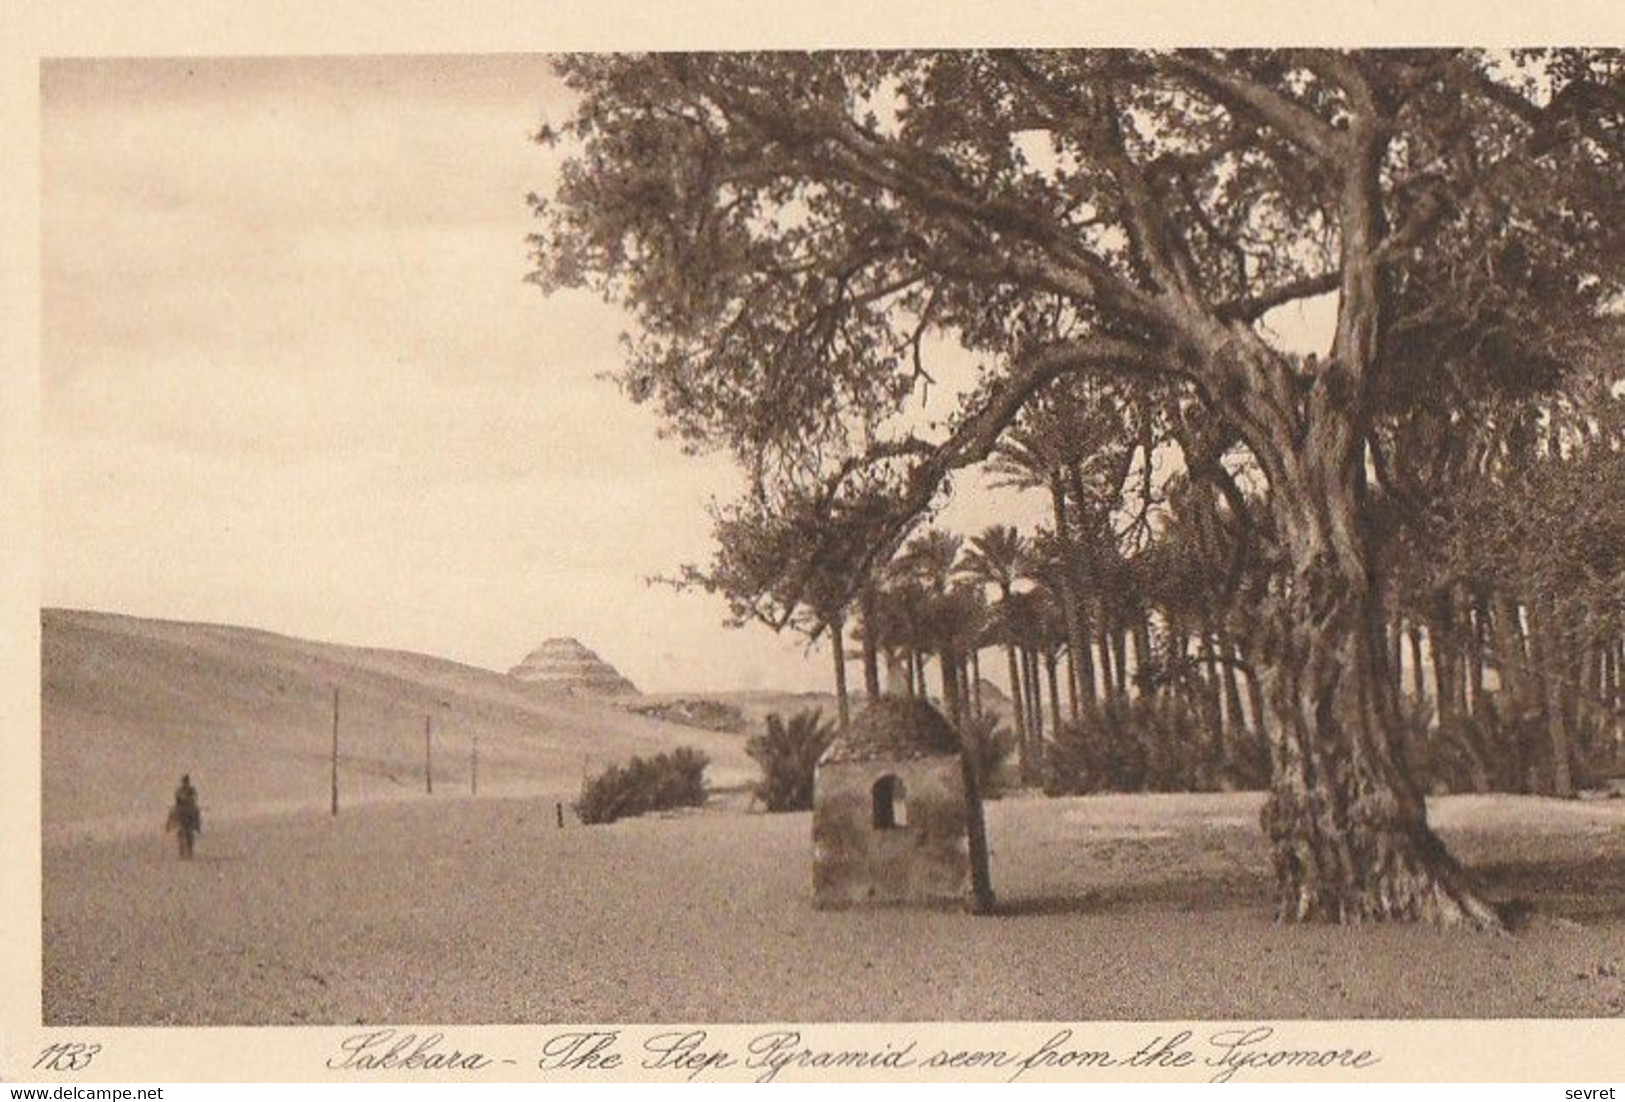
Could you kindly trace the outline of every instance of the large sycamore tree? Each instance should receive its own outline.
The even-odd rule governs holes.
[[[1290,921],[1428,920],[1496,928],[1499,917],[1428,827],[1422,795],[1400,761],[1399,716],[1381,628],[1381,574],[1370,507],[1380,426],[1464,371],[1515,379],[1529,356],[1548,364],[1558,343],[1617,296],[1622,134],[1619,56],[1578,51],[1492,56],[1469,51],[1184,50],[669,54],[561,57],[557,68],[578,97],[571,115],[539,135],[568,149],[556,190],[537,199],[536,280],[546,288],[587,287],[626,307],[635,321],[621,378],[633,399],[654,402],[671,430],[697,447],[728,447],[751,475],[743,509],[754,515],[841,516],[852,493],[873,504],[871,554],[889,557],[908,528],[939,501],[954,473],[985,461],[1028,408],[1071,377],[1101,373],[1148,389],[1200,426],[1206,452],[1246,451],[1268,485],[1253,525],[1272,578],[1258,616],[1273,776],[1263,822],[1272,848],[1280,917]],[[898,414],[933,378],[930,350],[946,340],[968,349],[984,366],[953,417],[932,426]],[[1271,338],[1270,311],[1312,297],[1336,303],[1329,345],[1313,357],[1288,354]]]

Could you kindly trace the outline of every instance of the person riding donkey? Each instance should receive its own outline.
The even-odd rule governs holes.
[[[189,774],[183,774],[169,813],[166,829],[177,833],[180,859],[192,858],[195,835],[201,833],[201,811],[196,788],[191,783]]]

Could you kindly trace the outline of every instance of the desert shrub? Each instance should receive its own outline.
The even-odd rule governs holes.
[[[1267,740],[1262,731],[1248,730],[1233,735],[1231,751],[1220,772],[1221,786],[1234,790],[1259,790],[1268,788],[1271,780],[1270,752]]]
[[[833,725],[823,722],[820,709],[798,711],[786,724],[777,713],[768,715],[765,732],[748,740],[745,752],[761,766],[762,776],[754,792],[770,812],[805,810],[812,808],[815,766],[835,734]]]
[[[1553,783],[1552,749],[1545,711],[1536,705],[1517,709],[1499,693],[1486,694],[1473,713],[1429,729],[1430,710],[1414,716],[1406,703],[1406,759],[1412,775],[1433,793],[1498,792],[1530,794],[1551,792]],[[1582,709],[1566,720],[1570,737],[1571,778],[1578,788],[1602,785],[1615,765],[1608,717]]]
[[[1496,780],[1480,749],[1484,742],[1485,731],[1469,717],[1429,730],[1425,728],[1420,731],[1407,729],[1404,756],[1409,774],[1424,791],[1438,794],[1488,791],[1496,785]]]
[[[962,723],[962,735],[970,740],[974,748],[981,793],[984,798],[995,798],[1003,792],[1007,782],[1007,764],[1016,744],[1011,730],[998,724],[998,716],[988,711],[965,719]]]
[[[1044,789],[1048,795],[1071,795],[1110,791],[1210,791],[1222,786],[1255,787],[1268,776],[1262,740],[1245,731],[1234,734],[1227,748],[1217,734],[1209,732],[1197,709],[1182,695],[1162,694],[1131,699],[1119,694],[1105,701],[1079,721],[1063,725],[1046,747]]]
[[[1576,718],[1574,729],[1575,752],[1574,779],[1579,788],[1604,787],[1625,768],[1625,747],[1616,726],[1617,721],[1612,714],[1594,704],[1586,707]]]
[[[1131,702],[1122,696],[1113,696],[1078,720],[1061,726],[1046,747],[1044,790],[1048,795],[1073,795],[1107,791],[1139,791],[1143,786],[1146,768],[1145,748],[1130,714]]]
[[[1435,711],[1428,701],[1404,696],[1399,701],[1400,732],[1403,738],[1403,757],[1408,773],[1424,791],[1436,794],[1485,791],[1494,783],[1489,762],[1484,759],[1483,749],[1499,738],[1494,719],[1485,715],[1486,723],[1467,716],[1435,727]]]
[[[689,747],[681,747],[649,758],[633,757],[624,764],[611,766],[584,781],[581,794],[574,806],[577,815],[585,824],[603,824],[653,811],[703,804],[708,796],[704,773],[709,761],[706,755]]]

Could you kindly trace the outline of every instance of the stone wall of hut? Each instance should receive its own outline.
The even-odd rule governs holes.
[[[957,756],[940,756],[902,761],[864,761],[823,763],[818,768],[813,823],[815,904],[824,909],[869,904],[936,903],[948,905],[964,903],[971,889],[966,797],[961,764]],[[874,794],[876,784],[889,775],[902,782],[906,823],[886,828],[875,825]]]

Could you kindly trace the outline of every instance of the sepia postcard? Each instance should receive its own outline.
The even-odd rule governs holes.
[[[2,1079],[60,1086],[113,1082],[1544,1081],[1597,1090],[1625,1079],[1625,16],[1601,4],[1314,5],[1269,2],[1036,5],[442,5],[381,13],[308,3],[231,8],[170,0],[154,9],[30,4],[5,55],[1,726],[15,774],[5,806]]]

